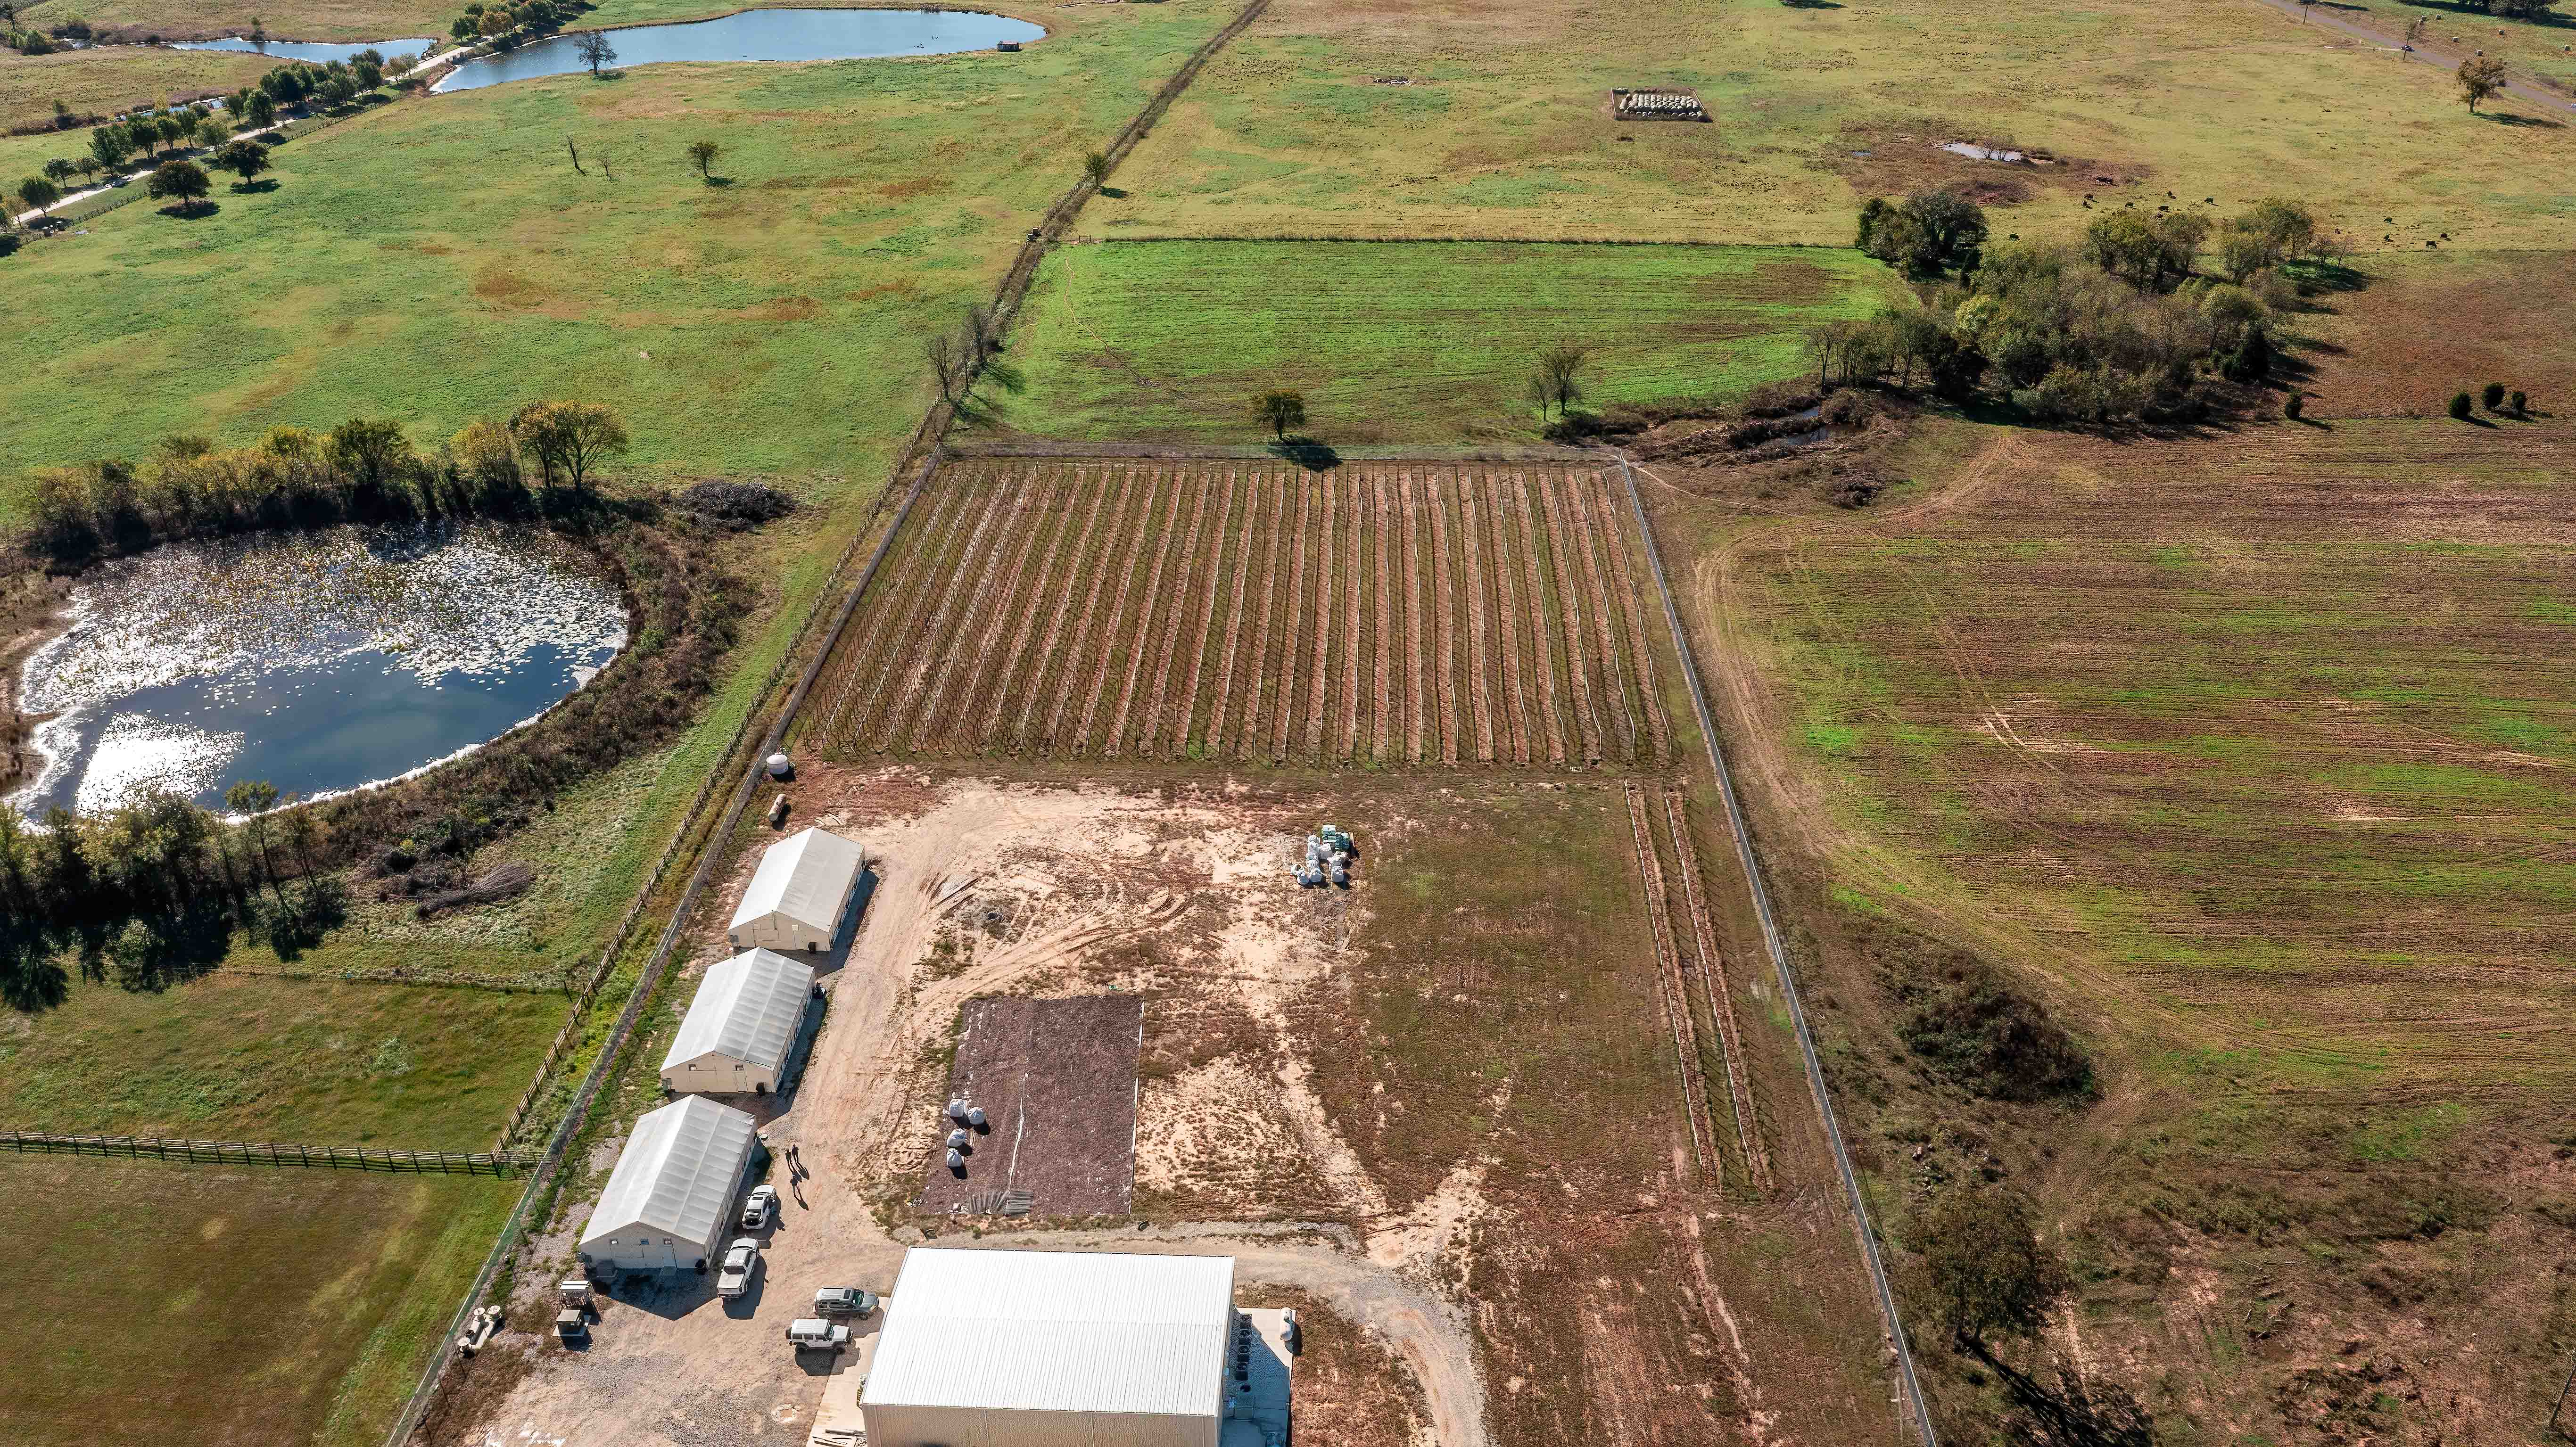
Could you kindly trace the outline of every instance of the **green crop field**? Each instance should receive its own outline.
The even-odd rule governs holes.
[[[1258,441],[1247,401],[1267,387],[1302,389],[1312,435],[1330,442],[1437,442],[1467,437],[1534,434],[1537,418],[1524,388],[1535,354],[1555,344],[1589,346],[1595,401],[1727,395],[1803,369],[1803,329],[1822,320],[1867,315],[1896,293],[1886,269],[1848,250],[1500,244],[1172,242],[1072,246],[1048,258],[1012,352],[1030,387],[1003,410],[1013,428],[1051,437]]]
[[[2181,6],[2129,0],[2081,8],[2018,0],[1966,14],[1941,3],[1671,5],[1668,0],[1551,1],[1466,11],[1437,0],[1398,0],[1357,10],[1325,0],[1282,0],[1198,82],[1116,180],[1130,196],[1088,209],[1083,226],[1092,235],[1589,237],[1843,243],[1859,196],[1954,182],[2022,202],[1996,211],[1997,233],[2069,234],[2082,224],[2085,192],[2149,208],[2215,199],[2223,210],[2272,193],[2308,199],[2358,245],[2419,247],[2443,234],[2479,246],[2562,245],[2576,199],[2549,178],[2576,152],[2576,130],[2515,103],[2468,115],[2448,75],[2331,36],[2248,0]],[[1610,115],[1611,87],[1693,86],[1714,123],[1622,122]],[[2048,149],[2062,165],[2023,168],[1967,161],[1934,149],[1944,139]]]
[[[356,1447],[379,1441],[404,1403],[425,1346],[441,1332],[521,1186],[518,1181],[281,1168],[249,1170],[59,1157],[0,1157],[0,1248],[44,1278],[48,1301],[41,1324],[26,1320],[11,1332],[10,1390],[0,1394],[0,1439],[35,1447],[187,1441],[219,1444],[309,1443]]]
[[[280,149],[274,190],[244,195],[218,185],[216,214],[181,220],[139,203],[92,222],[90,237],[29,247],[11,260],[14,342],[51,364],[20,380],[0,449],[0,477],[52,461],[141,452],[174,431],[241,443],[280,423],[326,428],[353,414],[394,416],[423,443],[539,396],[574,396],[615,402],[635,433],[634,467],[669,474],[768,472],[876,483],[928,392],[920,338],[989,291],[1030,220],[1078,174],[1081,149],[1107,136],[1220,17],[1217,0],[1182,0],[1089,21],[1021,55],[773,66],[648,66],[611,82],[573,76],[400,102]],[[719,142],[721,187],[702,184],[683,153],[700,136]],[[583,145],[588,177],[573,172],[565,138]],[[89,405],[110,386],[119,406]]]

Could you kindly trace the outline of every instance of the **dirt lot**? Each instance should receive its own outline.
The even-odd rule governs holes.
[[[518,1368],[487,1353],[473,1428],[441,1438],[489,1447],[542,1442],[695,1445],[801,1431],[823,1392],[773,1335],[819,1285],[890,1286],[905,1245],[919,1240],[1232,1253],[1247,1292],[1302,1291],[1366,1343],[1314,1372],[1341,1441],[1540,1444],[1566,1441],[1881,1440],[1892,1426],[1848,1231],[1820,1193],[1728,1194],[1696,1171],[1620,787],[1371,782],[1320,794],[1302,786],[1157,780],[1009,782],[812,766],[795,787],[797,817],[861,839],[881,877],[843,965],[825,975],[832,1004],[811,1065],[767,1128],[812,1174],[778,1173],[789,1197],[755,1295],[727,1309],[697,1279],[646,1300],[611,1303],[587,1353],[537,1345]],[[974,1227],[915,1207],[953,1066],[987,1070],[968,1001],[1095,1001],[1142,1003],[1134,1223],[1049,1230],[984,1219]],[[1359,878],[1351,891],[1299,890],[1285,873],[1310,828],[1329,817],[1360,836]],[[721,952],[719,909],[697,934],[701,955]],[[567,1252],[578,1205],[553,1241]]]
[[[966,1004],[948,1096],[988,1113],[985,1126],[967,1128],[966,1165],[953,1171],[946,1163],[945,1137],[934,1135],[919,1203],[926,1212],[993,1212],[994,1193],[1026,1192],[1033,1217],[1126,1216],[1133,1193],[1137,1095],[1135,1071],[1142,1029],[1142,1003],[1133,996],[1089,996],[1053,1000],[979,999]]]

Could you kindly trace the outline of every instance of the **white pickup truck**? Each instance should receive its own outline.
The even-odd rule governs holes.
[[[747,1294],[760,1262],[759,1243],[751,1238],[737,1238],[729,1247],[721,1263],[716,1286],[716,1296],[727,1299],[738,1298]]]

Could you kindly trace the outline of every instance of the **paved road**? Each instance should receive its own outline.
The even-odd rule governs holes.
[[[2322,4],[2307,8],[2306,23],[2392,50],[2408,42],[2365,23],[2348,18]],[[2508,77],[2504,92],[2552,112],[2576,109],[2576,103],[2537,84]],[[2412,54],[2402,57],[2408,61],[2430,65],[2452,72],[2469,56],[2446,43],[2417,41]],[[2259,0],[2263,4],[2294,17],[2301,15],[2303,7],[2294,0]]]

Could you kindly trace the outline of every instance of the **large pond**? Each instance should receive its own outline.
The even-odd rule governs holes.
[[[618,594],[555,538],[491,528],[422,525],[263,536],[163,548],[98,569],[76,589],[68,630],[36,652],[24,668],[26,710],[57,715],[36,728],[41,772],[10,801],[32,817],[55,805],[98,814],[149,787],[171,790],[218,809],[231,782],[256,778],[309,797],[400,776],[508,732],[586,682],[625,644],[627,622]]]
[[[1005,16],[967,11],[876,9],[756,9],[705,21],[620,28],[606,31],[615,52],[614,69],[661,62],[797,61],[955,53],[993,48],[1003,42],[1029,43],[1044,36],[1043,26]],[[575,34],[559,34],[503,54],[467,62],[438,84],[438,91],[472,89],[508,81],[586,71]]]
[[[337,60],[347,60],[363,51],[374,50],[387,59],[406,54],[426,54],[440,42],[427,38],[417,38],[345,43],[300,42],[273,40],[257,43],[245,38],[231,37],[217,40],[180,42],[174,46],[178,49],[256,52],[281,61],[304,61],[322,64]]]

